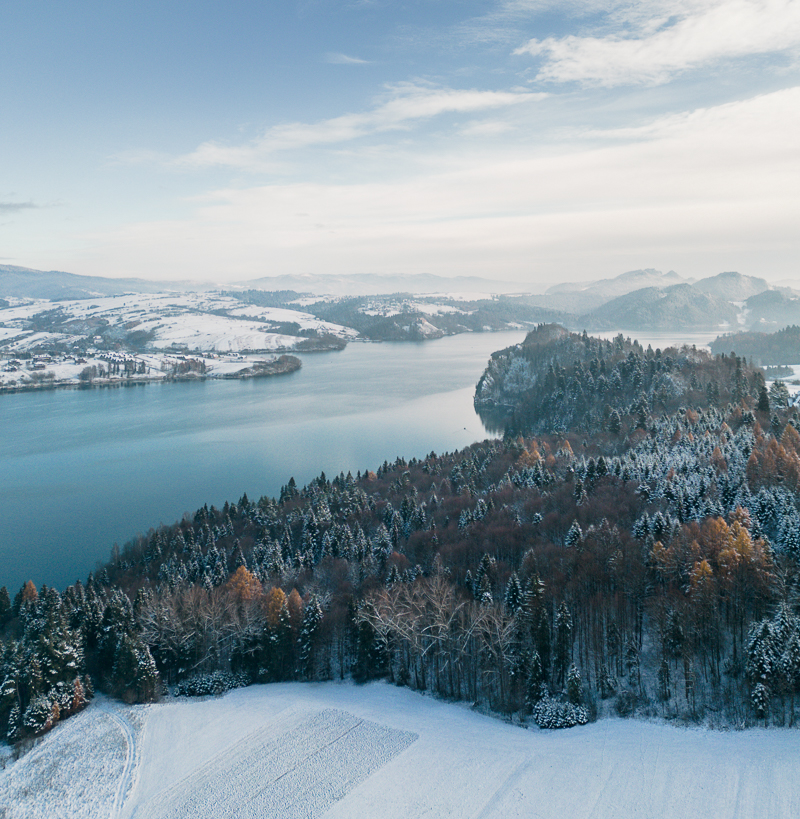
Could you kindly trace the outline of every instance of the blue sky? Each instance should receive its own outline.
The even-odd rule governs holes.
[[[431,273],[517,280],[537,289],[559,280],[588,279],[648,266],[698,277],[732,269],[777,280],[800,276],[800,0],[659,0],[636,2],[520,0],[274,0],[270,2],[28,2],[0,8],[0,262],[98,275],[231,281],[287,273]]]

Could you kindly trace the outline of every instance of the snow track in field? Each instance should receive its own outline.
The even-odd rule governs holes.
[[[301,720],[299,715],[285,715],[245,738],[234,747],[216,757],[168,790],[155,796],[133,814],[138,819],[209,819],[222,816],[232,819],[254,819],[268,816],[319,817],[356,786],[418,739],[414,733],[392,729],[339,710],[327,709]]]
[[[0,776],[0,819],[28,819],[45,816],[49,819],[97,819],[104,816],[115,819],[130,788],[136,759],[133,727],[118,711],[119,706],[101,702],[92,705],[85,711],[68,719],[39,741],[36,746]]]
[[[127,719],[114,711],[103,708],[121,730],[125,738],[127,750],[124,766],[116,791],[109,819],[118,819],[126,797],[131,788],[137,755],[137,746],[132,727]]]

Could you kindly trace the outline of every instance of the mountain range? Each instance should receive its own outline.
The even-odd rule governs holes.
[[[470,294],[523,295],[526,304],[561,312],[565,324],[575,329],[602,330],[621,328],[632,331],[680,329],[730,331],[750,328],[767,331],[800,322],[800,292],[787,287],[774,288],[765,279],[729,271],[694,281],[676,273],[647,269],[629,271],[613,278],[580,282],[564,282],[551,286],[544,294],[530,294],[531,287],[524,283],[469,276],[445,277],[426,274],[329,276],[322,274],[285,275],[227,284],[191,281],[153,281],[137,278],[120,279],[78,275],[60,271],[40,271],[9,265],[0,265],[0,298],[46,299],[57,301],[115,295],[123,293],[188,292],[220,290],[289,291],[340,298],[355,295],[417,294],[430,293]]]

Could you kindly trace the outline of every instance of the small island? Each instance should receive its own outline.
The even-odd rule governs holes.
[[[252,366],[221,376],[230,379],[241,379],[266,377],[291,373],[300,369],[302,365],[301,360],[295,356],[285,355],[285,354],[268,361],[257,361],[253,362]]]

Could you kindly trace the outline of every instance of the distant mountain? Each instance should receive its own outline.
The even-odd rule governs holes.
[[[710,330],[727,327],[738,327],[738,310],[730,302],[695,289],[692,285],[684,283],[664,288],[651,287],[640,289],[617,298],[582,316],[579,323],[589,329],[599,330],[621,328],[633,330]]]
[[[0,297],[35,298],[57,300],[80,299],[116,295],[127,292],[152,293],[174,290],[185,291],[209,288],[192,282],[158,282],[135,278],[118,279],[101,277],[77,275],[61,271],[41,271],[9,265],[0,265]]]
[[[800,324],[800,293],[786,288],[767,290],[751,297],[746,300],[747,316],[747,325],[754,330],[773,331],[792,324]]]
[[[531,290],[530,286],[517,281],[500,281],[488,278],[459,276],[447,277],[428,274],[356,274],[348,275],[304,274],[293,274],[265,277],[236,283],[235,287],[266,290],[286,290],[343,296],[373,295],[396,293],[450,293],[454,292],[498,294],[505,293],[525,293]]]
[[[615,297],[637,289],[653,286],[664,287],[689,281],[673,271],[666,273],[651,268],[629,271],[612,278],[582,282],[566,282],[552,286],[545,293],[550,294],[557,294],[583,292],[591,291],[596,293],[601,292]]]
[[[613,299],[644,288],[653,287],[662,288],[678,284],[686,284],[691,282],[672,271],[666,273],[653,269],[632,270],[613,278],[594,281],[560,283],[549,288],[543,297],[542,304],[557,309],[579,313],[583,313]]]
[[[699,291],[721,299],[732,301],[744,301],[771,288],[766,279],[743,275],[737,272],[724,272],[717,275],[699,280],[693,284],[694,288]]]

